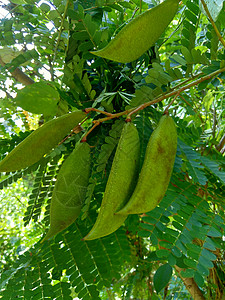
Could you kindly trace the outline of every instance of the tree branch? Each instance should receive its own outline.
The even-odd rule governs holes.
[[[189,89],[194,86],[199,84],[204,81],[208,80],[216,76],[221,73],[225,72],[225,67],[224,67],[200,78],[178,89],[176,89],[176,86],[175,86],[173,91],[167,93],[151,101],[145,103],[133,109],[130,109],[129,112],[128,117],[129,119],[131,115],[153,104],[163,101],[163,100],[181,93],[182,92],[187,89]]]
[[[202,292],[199,288],[197,284],[196,283],[193,278],[185,278],[180,275],[182,274],[180,274],[183,269],[175,265],[175,268],[187,289],[193,298],[195,300],[205,300],[205,298]]]
[[[225,134],[224,134],[219,143],[216,147],[217,150],[220,151],[222,150],[225,145]]]
[[[8,70],[17,81],[25,85],[26,86],[34,83],[34,80],[32,79],[28,76],[22,71],[18,68],[14,69],[16,70],[10,71],[10,69],[8,69]],[[0,55],[0,65],[4,67],[6,65],[2,59]]]
[[[175,85],[174,90],[162,95],[157,98],[153,100],[140,105],[140,106],[124,111],[123,111],[119,113],[113,114],[99,110],[97,110],[94,108],[87,108],[85,109],[86,113],[88,113],[92,111],[96,111],[103,114],[107,115],[107,117],[99,119],[98,120],[93,122],[94,124],[95,122],[94,128],[100,124],[101,123],[111,119],[121,117],[119,116],[127,115],[126,120],[129,121],[131,120],[131,115],[136,113],[139,111],[144,109],[149,106],[162,101],[173,96],[174,96],[174,100],[171,101],[174,102],[176,98],[180,95],[180,93],[187,89],[189,89],[194,86],[199,84],[204,81],[208,80],[220,74],[221,73],[225,72],[225,67],[220,69],[219,69],[194,81],[181,87],[179,83],[179,88],[177,90]],[[85,141],[88,135],[92,130],[92,129],[87,133],[86,133],[83,139]],[[168,109],[170,107],[167,107],[167,111]]]

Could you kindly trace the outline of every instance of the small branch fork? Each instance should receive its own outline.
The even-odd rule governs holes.
[[[197,79],[192,82],[181,87],[180,88],[180,83],[178,89],[174,88],[174,90],[167,93],[151,101],[145,103],[139,106],[119,113],[113,114],[94,108],[86,108],[85,111],[87,114],[93,111],[106,115],[106,116],[107,117],[92,121],[94,125],[92,127],[85,135],[82,139],[82,142],[85,142],[87,138],[88,134],[94,130],[94,128],[95,128],[103,122],[107,121],[114,118],[119,118],[120,116],[127,115],[126,119],[126,123],[131,121],[131,116],[139,111],[144,109],[147,107],[160,102],[168,98],[173,97],[172,101],[169,103],[164,112],[164,114],[168,114],[169,107],[170,107],[183,91],[189,89],[194,86],[199,84],[204,81],[208,80],[216,76],[221,73],[225,72],[225,67],[209,74]]]

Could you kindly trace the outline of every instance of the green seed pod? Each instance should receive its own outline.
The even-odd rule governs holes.
[[[155,208],[165,195],[171,177],[177,148],[177,135],[175,123],[171,117],[164,115],[160,120],[159,124],[152,134],[148,143],[142,169],[135,189],[133,195],[123,209],[117,212],[118,215],[138,214],[147,212]]]
[[[84,201],[88,184],[90,172],[90,146],[86,143],[79,143],[63,164],[59,172],[52,196],[50,208],[50,228],[48,232],[43,241],[48,239],[55,235],[73,223],[78,217],[80,213],[82,206],[83,201]]]
[[[134,19],[125,26],[123,28],[116,36],[114,39],[112,39],[106,47],[101,50],[90,52],[98,56],[115,61],[123,63],[127,63],[133,61],[137,59],[143,54],[152,46],[153,46],[165,30],[174,17],[176,13],[178,8],[179,0],[165,0],[165,1],[151,9],[148,10]]]
[[[110,234],[118,229],[124,222],[127,216],[114,214],[117,210],[121,209],[129,199],[134,189],[136,180],[138,175],[138,170],[140,150],[140,145],[139,136],[135,125],[129,122],[124,125],[115,155],[109,177],[107,183],[106,188],[100,209],[96,222],[93,227],[84,240],[93,240]]]
[[[62,116],[47,122],[43,125],[33,132],[26,138],[5,157],[0,163],[0,172],[12,172],[18,170],[23,169],[37,162],[38,161],[53,148],[57,146],[60,141],[64,138],[66,134],[81,122],[85,117],[86,113],[79,110],[70,113]]]

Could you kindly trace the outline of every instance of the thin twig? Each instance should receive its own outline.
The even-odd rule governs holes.
[[[203,0],[201,0],[203,6],[212,25],[216,33],[216,34],[223,46],[225,49],[225,41],[219,31],[209,11],[205,1]]]
[[[85,134],[81,141],[82,142],[86,142],[87,141],[87,137],[98,125],[102,122],[97,121],[96,120],[94,124],[89,131]]]
[[[180,94],[180,92],[178,92],[173,99],[168,105],[164,111],[165,114],[168,114],[168,110],[169,108],[174,102]]]
[[[131,116],[141,110],[145,109],[145,108],[154,104],[162,101],[173,96],[175,96],[173,100],[169,105],[170,106],[180,94],[182,92],[187,89],[189,89],[194,86],[199,84],[202,82],[214,77],[219,74],[223,72],[225,72],[225,67],[202,77],[176,90],[171,91],[151,101],[145,103],[139,106],[119,113],[113,114],[107,113],[104,111],[89,108],[85,110],[87,113],[94,110],[99,112],[100,113],[108,115],[107,117],[103,118],[93,121],[94,125],[92,129],[88,131],[88,133],[84,136],[83,140],[86,140],[87,137],[90,132],[96,127],[103,122],[110,120],[114,118],[119,118],[120,116],[127,115],[126,120],[126,121],[130,121],[131,120]]]
[[[86,107],[85,112],[88,113],[92,111],[98,112],[102,114],[104,114],[110,117],[114,115],[112,114],[107,112],[97,109],[90,107],[92,108],[87,108]]]
[[[172,89],[174,90],[187,83],[191,81],[192,80],[199,78],[199,76],[201,76],[205,74],[202,72],[196,75],[193,75],[189,78],[185,80],[182,82],[181,82],[173,87]]]
[[[61,20],[61,24],[59,32],[56,46],[54,52],[54,54],[52,63],[54,64],[56,57],[57,50],[60,42],[61,36],[64,26],[64,21],[66,17],[67,11],[70,1],[68,0],[67,1],[65,7],[64,13],[62,18]]]
[[[129,111],[128,118],[130,118],[132,114],[133,114],[149,106],[162,101],[179,93],[179,94],[183,91],[201,83],[202,82],[207,80],[223,72],[225,72],[225,67],[223,68],[218,70],[214,72],[204,76],[182,87],[177,90],[172,91],[161,96],[151,101],[145,103],[134,109],[130,110]]]

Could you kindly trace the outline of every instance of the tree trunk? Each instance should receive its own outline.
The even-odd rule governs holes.
[[[182,268],[175,266],[176,271],[178,272],[179,276],[182,280],[184,283],[184,284],[194,300],[205,300],[205,298],[202,292],[197,285],[193,278],[186,278],[182,277],[180,273],[182,270]]]
[[[26,86],[34,83],[34,80],[32,79],[23,72],[18,68],[16,68],[16,69],[12,71],[8,70],[17,81],[25,85]],[[5,64],[0,55],[0,64],[3,66],[5,66]]]
[[[224,134],[219,143],[216,147],[217,150],[221,152],[225,145],[225,134]]]

